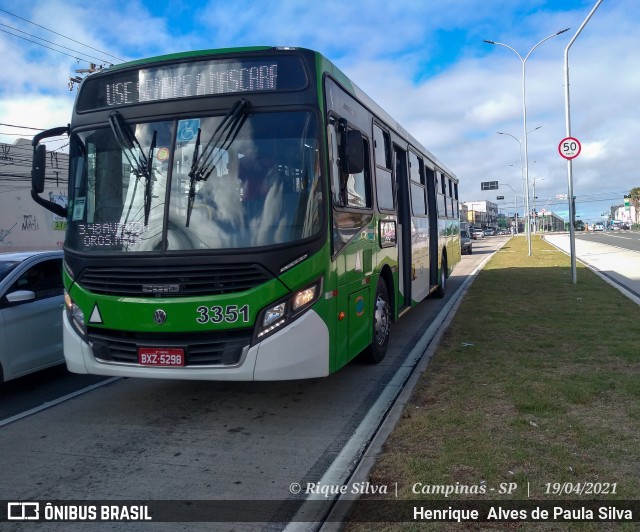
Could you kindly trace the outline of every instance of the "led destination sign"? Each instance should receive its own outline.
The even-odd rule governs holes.
[[[197,72],[182,73],[191,69],[180,67],[169,72],[165,70],[159,72],[139,71],[139,81],[116,81],[104,84],[106,103],[109,107],[120,105],[149,102],[160,100],[249,91],[269,91],[276,90],[277,82],[277,63],[267,65],[236,68],[210,68],[203,72]]]
[[[254,59],[214,60],[174,64],[102,75],[87,79],[81,88],[77,107],[79,111],[107,108],[114,108],[125,105],[155,102],[164,100],[190,98],[226,94],[250,92],[266,92],[301,89],[306,85],[306,77],[301,63],[298,57],[284,56],[259,60]]]

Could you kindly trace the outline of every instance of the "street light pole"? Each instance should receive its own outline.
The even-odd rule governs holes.
[[[519,145],[520,166],[522,182],[523,192],[523,198],[525,194],[524,167],[523,163],[522,142],[525,138],[518,140],[514,135],[507,133],[498,131],[497,134],[502,135],[508,136],[514,139]],[[528,134],[542,128],[542,126],[537,126],[537,127],[526,133]],[[530,237],[525,228],[525,232],[528,236],[528,241],[529,249],[531,249]],[[518,234],[517,212],[516,214],[516,234]],[[516,197],[516,210],[517,208],[517,195]],[[509,186],[513,192],[513,189],[509,185],[505,185]],[[526,217],[525,220],[529,220]]]
[[[570,249],[572,280],[573,285],[577,283],[576,257],[575,240],[575,228],[574,226],[576,217],[575,210],[573,188],[572,159],[567,159],[569,215]],[[599,6],[602,0],[598,0],[565,49],[564,55],[565,93],[565,114],[566,136],[571,137],[570,105],[569,78],[569,68],[568,64],[569,50],[575,41]]]
[[[484,40],[487,44],[502,46],[507,48],[514,52],[522,62],[522,98],[523,120],[524,156],[524,167],[526,191],[525,198],[526,220],[526,229],[528,241],[528,255],[532,256],[531,237],[529,199],[528,159],[527,125],[526,104],[526,62],[534,50],[545,41],[561,34],[571,29],[567,28],[546,37],[537,43],[527,54],[524,58],[512,47],[506,44],[488,40]]]
[[[534,178],[533,181],[533,211],[536,212],[536,182],[538,181],[542,181],[545,179],[543,178]],[[538,230],[537,215],[536,213],[536,217],[534,220],[534,225],[536,234]]]
[[[506,183],[499,183],[499,185],[504,186],[506,186],[510,188],[514,194],[515,208],[514,216],[515,220],[515,233],[517,236],[518,232],[518,224],[517,203],[518,205],[517,198],[517,194],[511,185],[510,185]]]

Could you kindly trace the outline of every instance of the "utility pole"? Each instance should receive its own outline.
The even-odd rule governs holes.
[[[72,91],[75,84],[79,85],[82,82],[83,78],[80,74],[88,74],[99,71],[103,69],[102,65],[98,66],[94,63],[90,63],[89,68],[87,69],[76,69],[75,72],[77,75],[74,77],[70,77],[68,85],[70,91]]]

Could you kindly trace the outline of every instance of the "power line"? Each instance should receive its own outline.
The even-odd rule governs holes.
[[[0,25],[11,30],[19,32],[33,38],[38,39],[45,42],[72,52],[75,52],[88,58],[94,59],[98,61],[107,63],[111,63],[111,61],[93,56],[77,50],[72,49],[48,40],[42,38],[28,33],[19,29],[0,23]],[[15,36],[20,37],[20,36],[9,33],[4,30],[0,30]],[[34,42],[33,40],[29,42]]]
[[[124,60],[114,55],[98,49],[76,40],[59,33],[19,16],[9,12],[3,9],[0,9],[0,12],[3,12],[9,15],[41,28],[64,38],[91,49],[101,53],[118,60],[119,61],[124,62]]]
[[[30,143],[32,139],[26,138],[29,143],[27,144],[12,144],[0,142],[0,144],[5,144],[13,149],[20,150],[24,150],[31,151],[32,148]],[[59,137],[52,137],[39,142],[61,142],[69,139],[65,136],[61,136]],[[10,135],[12,134],[0,133],[1,134]]]
[[[82,59],[76,55],[71,55],[69,54],[56,49],[38,42],[19,35],[14,34],[6,30],[2,29],[0,29],[0,31],[8,34],[22,39],[32,43],[62,54],[77,60]]]
[[[39,131],[44,131],[44,129],[42,128],[36,128],[24,126],[14,125],[12,124],[0,123],[0,126],[12,127],[14,128],[27,129]]]

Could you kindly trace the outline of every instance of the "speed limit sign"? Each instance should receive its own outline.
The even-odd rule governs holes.
[[[559,143],[558,150],[561,156],[566,159],[570,160],[576,158],[579,154],[581,150],[581,144],[576,138],[570,137],[565,138]]]

